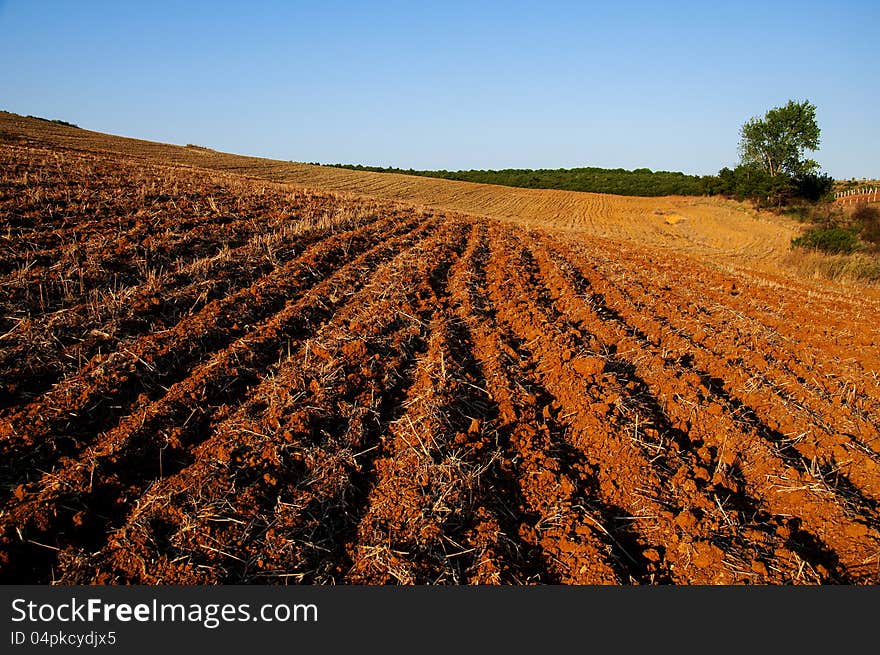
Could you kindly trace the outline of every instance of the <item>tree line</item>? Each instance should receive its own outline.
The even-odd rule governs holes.
[[[419,170],[344,164],[333,164],[334,167],[356,170],[402,174],[525,188],[555,189],[641,196],[680,195],[705,195],[709,192],[705,181],[712,176],[688,175],[680,172],[654,171],[644,168],[629,170],[620,168],[610,169],[595,167],[543,169],[462,170],[458,171],[438,170]]]
[[[630,170],[620,168],[610,169],[596,167],[543,169],[464,170],[420,170],[333,163],[329,166],[347,169],[411,175],[525,188],[540,188],[639,196],[684,195],[719,195],[741,199],[752,199],[760,204],[781,206],[793,199],[816,201],[827,198],[831,193],[835,181],[830,176],[820,173],[818,163],[804,157],[805,151],[818,149],[820,132],[815,115],[816,107],[808,101],[799,102],[789,101],[787,105],[771,109],[762,117],[755,117],[747,121],[740,130],[740,163],[733,169],[725,167],[716,175],[691,175],[680,172],[655,171],[645,168]]]

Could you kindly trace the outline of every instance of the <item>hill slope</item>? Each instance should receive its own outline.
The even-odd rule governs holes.
[[[100,150],[190,166],[234,173],[311,188],[358,193],[373,197],[506,219],[557,229],[586,231],[594,235],[633,241],[714,258],[718,257],[743,263],[777,263],[782,260],[799,228],[794,222],[768,213],[758,213],[741,203],[715,198],[674,197],[648,198],[552,190],[523,189],[394,174],[356,171],[227,154],[207,149],[168,145],[102,134],[0,112],[0,137],[23,144],[62,146],[88,151]]]

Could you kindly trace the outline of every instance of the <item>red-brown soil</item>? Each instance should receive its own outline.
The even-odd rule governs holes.
[[[0,583],[564,583],[569,584],[880,583],[880,314],[876,297],[750,272],[634,244],[340,194],[303,190],[229,174],[177,167],[116,154],[22,145],[8,139],[0,147]]]

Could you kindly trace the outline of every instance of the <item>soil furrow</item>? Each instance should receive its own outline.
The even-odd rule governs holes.
[[[388,226],[382,221],[377,225],[335,235],[310,248],[300,257],[243,291],[211,304],[191,319],[186,319],[170,330],[139,339],[134,346],[90,364],[75,386],[70,382],[44,396],[33,405],[14,413],[0,424],[5,433],[3,444],[7,466],[3,476],[7,481],[20,479],[22,473],[77,452],[126,413],[135,403],[140,405],[165,395],[169,387],[187,376],[193,367],[208,360],[212,353],[222,351],[239,338],[260,329],[260,325],[286,306],[291,306],[297,297],[329,277],[364,252],[382,251],[381,238],[387,239],[418,229],[421,218]]]
[[[290,506],[303,503],[291,486],[309,475],[302,466],[314,456],[316,463],[336,462],[323,473],[345,470],[347,479],[321,483],[324,493],[307,492],[313,500],[306,513],[317,512],[316,502],[325,504],[321,515],[329,522],[320,531],[341,540],[347,513],[334,517],[328,513],[334,499],[327,495],[334,484],[344,483],[343,507],[351,504],[359,476],[354,456],[355,450],[367,450],[407,385],[406,369],[413,359],[411,350],[417,346],[410,321],[387,309],[394,306],[375,296],[388,290],[371,281],[376,275],[386,276],[398,260],[425,261],[426,244],[448,248],[450,228],[445,228],[440,238],[431,235],[431,228],[407,239],[416,242],[417,256],[402,243],[389,242],[386,249],[398,257],[359,277],[368,288],[338,294],[344,303],[329,322],[279,363],[237,405],[216,397],[208,405],[225,407],[212,421],[203,421],[200,438],[182,431],[173,450],[186,459],[168,467],[161,481],[154,475],[152,487],[123,480],[117,488],[105,488],[100,496],[139,498],[121,528],[114,530],[99,558],[111,568],[118,567],[134,551],[145,551],[167,563],[167,552],[186,553],[187,572],[198,562],[215,570],[214,581],[243,582],[255,575],[268,576],[278,563],[265,556],[241,561],[212,554],[206,535],[241,531],[240,522],[223,523],[214,513],[222,509],[225,516],[263,516],[251,526],[241,551],[250,550],[252,540],[283,538],[301,542],[301,536],[282,529],[281,523],[291,521]],[[107,475],[119,477],[124,470],[149,470],[151,462],[131,462],[132,453],[123,453],[123,457],[113,457]],[[326,558],[326,550],[301,548],[298,569],[307,571],[309,562],[321,569],[318,554]],[[199,485],[198,500],[178,494],[165,496],[164,489],[190,488]],[[376,385],[369,393],[371,411],[357,404],[365,398],[361,384],[369,380]],[[200,526],[200,531],[178,530],[181,513]],[[234,469],[219,477],[204,471],[218,465]],[[82,566],[68,573],[74,580],[85,574]],[[164,538],[156,539],[154,525],[163,525]],[[359,320],[364,308],[374,310],[366,321]],[[312,294],[316,299],[329,294],[317,287]],[[315,570],[309,575],[319,577],[335,573]],[[281,436],[282,447],[272,444],[274,434]],[[283,408],[278,406],[278,394],[287,399]],[[355,326],[360,337],[352,339],[351,326]],[[344,542],[335,545],[337,555],[343,550]],[[174,452],[168,452],[168,459],[174,463]],[[386,352],[390,340],[395,348]],[[364,467],[365,458],[356,459]]]
[[[750,404],[726,390],[736,386],[737,366],[731,366],[727,357],[719,356],[702,344],[703,337],[689,338],[676,331],[672,333],[665,331],[651,318],[644,316],[637,306],[621,304],[619,290],[599,280],[600,293],[567,262],[556,257],[556,261],[566,270],[575,295],[587,297],[592,310],[599,304],[603,317],[622,325],[638,342],[636,346],[660,351],[665,361],[677,359],[676,364],[699,375],[702,384],[723,403],[738,420],[774,445],[780,457],[796,467],[819,473],[823,477],[841,480],[842,498],[844,502],[857,501],[863,510],[874,513],[880,493],[880,482],[876,474],[880,467],[876,454],[858,447],[861,442],[855,437],[827,431],[790,407],[776,393],[766,398],[753,392],[746,394]],[[858,494],[850,492],[858,486]]]
[[[82,533],[85,546],[90,538],[99,537],[125,510],[124,505],[88,512],[101,499],[135,496],[158,476],[171,475],[189,462],[191,448],[207,436],[210,422],[216,408],[226,407],[258,380],[260,372],[280,357],[285,348],[308,336],[356,291],[372,268],[425,234],[424,228],[411,236],[393,240],[356,258],[312,289],[299,301],[290,303],[267,323],[220,352],[202,366],[193,370],[187,378],[172,386],[161,399],[142,408],[121,422],[118,427],[103,435],[76,460],[65,460],[63,484],[59,484],[58,474],[47,474],[40,489],[21,494],[25,502],[8,510],[8,522],[38,541],[45,541],[40,526],[51,520],[55,527],[67,525],[67,539],[74,540]],[[89,493],[70,495],[66,488],[87,486]],[[181,425],[168,433],[162,428],[168,425]]]
[[[674,541],[674,512],[679,509],[674,500],[668,497],[669,490],[654,470],[650,461],[609,414],[610,407],[603,403],[603,389],[595,383],[605,384],[605,380],[591,380],[584,368],[579,372],[574,369],[574,337],[553,324],[541,309],[541,302],[534,294],[533,284],[524,275],[523,250],[506,235],[493,235],[491,255],[487,269],[489,296],[497,318],[533,356],[534,375],[557,405],[546,406],[543,411],[545,417],[553,417],[565,426],[565,439],[596,477],[594,486],[597,499],[607,507],[623,508],[625,514],[616,519],[630,520],[638,527],[644,541],[635,555],[643,554],[639,575],[647,574],[649,558],[659,563],[658,575],[675,575],[674,553],[665,553],[662,544]],[[628,478],[641,481],[640,490],[626,489],[619,480]],[[619,525],[602,526],[610,532]]]
[[[621,294],[640,308],[647,306],[635,299],[633,290],[643,299],[661,297],[661,301],[651,305],[651,318],[667,325],[676,332],[682,331],[682,319],[699,320],[702,326],[685,329],[685,333],[701,334],[697,341],[702,347],[727,345],[721,353],[737,352],[743,364],[777,372],[788,378],[783,384],[796,387],[791,395],[805,399],[814,394],[827,400],[836,398],[836,403],[876,428],[876,419],[872,421],[880,404],[880,380],[873,380],[864,372],[876,369],[880,362],[867,351],[857,360],[851,357],[853,345],[870,346],[876,337],[876,326],[864,324],[862,333],[842,329],[833,333],[826,328],[817,334],[811,326],[816,310],[796,305],[785,295],[779,294],[765,305],[750,304],[749,299],[763,290],[739,276],[729,276],[721,283],[706,283],[695,289],[690,280],[705,280],[707,271],[694,271],[692,275],[683,275],[670,264],[664,264],[651,257],[648,262],[638,260],[625,250],[618,250],[612,260],[605,248],[591,247],[587,253],[583,247],[575,247],[577,251],[587,256],[590,268],[618,286]],[[834,308],[824,304],[820,311],[826,314],[834,314]],[[551,247],[568,249],[567,245],[557,240]],[[845,321],[853,320],[851,314],[845,313],[840,317]],[[824,384],[816,374],[817,368],[828,382]],[[654,277],[648,279],[643,270],[650,270]],[[792,335],[791,326],[798,326],[799,332]],[[796,316],[804,316],[803,320],[792,320]],[[685,259],[677,264],[689,265]],[[858,388],[852,381],[859,380]]]
[[[492,473],[491,484],[509,498],[507,512],[499,515],[509,526],[506,532],[511,533],[524,512],[529,519],[518,528],[525,536],[524,544],[541,553],[548,569],[546,575],[537,578],[535,574],[526,579],[584,584],[649,580],[648,569],[628,552],[633,541],[631,533],[620,525],[609,534],[602,525],[613,525],[619,510],[601,504],[592,492],[594,476],[567,444],[561,426],[540,408],[552,406],[554,400],[519,362],[531,359],[530,353],[499,325],[486,297],[485,269],[489,255],[484,228],[478,243],[470,254],[469,276],[456,291],[456,296],[463,299],[461,313],[471,327],[469,341],[473,343],[473,368],[482,371],[478,384],[492,401],[497,444],[501,447],[500,464]]]
[[[741,404],[731,405],[727,397],[717,395],[718,389],[707,387],[699,371],[682,365],[689,360],[678,357],[667,362],[658,343],[653,342],[645,333],[627,323],[625,319],[607,304],[604,295],[581,291],[581,306],[585,309],[600,308],[596,314],[618,328],[618,334],[609,334],[608,338],[620,350],[653,352],[653,361],[636,367],[645,371],[646,379],[651,379],[666,366],[682,369],[680,374],[665,381],[651,380],[651,384],[668,397],[671,390],[674,402],[667,402],[670,418],[688,432],[688,438],[702,448],[709,447],[709,452],[702,455],[709,469],[719,470],[737,463],[740,458],[747,459],[754,468],[742,468],[752,497],[759,499],[782,529],[788,523],[783,516],[798,516],[798,531],[813,529],[812,538],[822,551],[834,552],[845,562],[836,570],[826,569],[825,578],[829,581],[846,581],[846,569],[859,570],[876,554],[874,529],[869,528],[874,508],[867,517],[857,513],[865,508],[865,499],[858,499],[859,508],[841,491],[825,485],[823,480],[812,478],[808,471],[793,468],[776,446],[780,436],[755,419],[750,423],[748,408]],[[791,481],[775,486],[767,484],[767,477],[757,472],[761,466],[772,466],[776,461],[775,479]],[[783,502],[777,489],[797,491],[797,504]],[[843,501],[844,507],[850,506],[849,514],[836,504],[825,499],[828,494]],[[861,544],[840,538],[844,535],[859,535]],[[742,486],[738,481],[724,486],[735,490]],[[813,523],[810,514],[829,518]],[[681,401],[690,397],[694,411]],[[803,540],[789,539],[788,543],[795,547]],[[713,421],[723,424],[724,428],[709,427]],[[725,434],[723,443],[717,443],[717,434]],[[822,545],[823,540],[833,543],[834,547]],[[809,553],[797,553],[807,559]],[[729,438],[739,432],[740,438]]]
[[[441,309],[429,317],[426,352],[418,361],[413,384],[401,405],[406,410],[390,424],[371,471],[372,485],[365,504],[356,512],[360,517],[355,538],[350,550],[352,564],[345,577],[352,583],[381,584],[394,582],[404,584],[464,582],[462,557],[468,549],[450,537],[460,529],[458,512],[466,502],[466,495],[474,483],[472,471],[458,454],[452,441],[459,433],[454,426],[464,420],[461,414],[465,409],[459,405],[454,406],[450,388],[459,386],[446,378],[447,370],[438,333],[445,318]]]
[[[72,306],[60,314],[56,312],[21,321],[0,350],[0,364],[8,370],[0,396],[0,409],[21,403],[40,395],[67,375],[74,374],[97,353],[118,349],[123,341],[130,341],[142,334],[171,328],[185,316],[197,313],[207,304],[248,286],[302,253],[306,248],[340,229],[348,229],[377,219],[358,215],[358,219],[328,225],[318,224],[311,218],[267,220],[249,239],[225,240],[207,255],[195,257],[180,263],[170,272],[160,274],[139,285],[98,291],[89,302]]]

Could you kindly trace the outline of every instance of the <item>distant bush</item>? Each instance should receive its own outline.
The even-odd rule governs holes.
[[[757,165],[742,164],[733,169],[724,167],[710,186],[711,192],[742,200],[753,200],[760,205],[782,207],[792,202],[808,202],[813,203],[830,200],[834,186],[834,180],[831,176],[824,174],[807,173],[794,177],[783,173],[772,175]]]
[[[867,205],[860,205],[854,212],[852,216],[853,221],[858,229],[861,237],[864,241],[876,246],[880,245],[880,209]]]
[[[859,240],[857,231],[850,229],[838,227],[812,227],[802,235],[792,240],[792,246],[821,251],[830,254],[850,254],[859,250],[861,245]]]
[[[809,223],[822,227],[841,227],[848,228],[852,227],[852,221],[847,216],[843,207],[833,202],[809,202],[796,199],[784,208],[783,213],[793,217],[800,222]]]
[[[42,121],[56,124],[69,127],[80,129],[78,125],[65,121],[57,119],[48,119],[41,117],[30,115],[26,117]]]
[[[831,200],[835,182],[833,178],[826,174],[811,174],[802,175],[794,178],[793,185],[796,196],[805,200],[813,202]]]
[[[713,192],[740,200],[750,199],[765,205],[781,205],[790,194],[791,188],[791,180],[785,175],[772,175],[759,167],[751,165],[739,165],[733,169],[725,167],[719,172],[716,183],[713,188]]]
[[[783,213],[794,218],[800,222],[812,222],[813,218],[813,213],[810,205],[800,204],[794,204],[787,207],[783,210]]]

